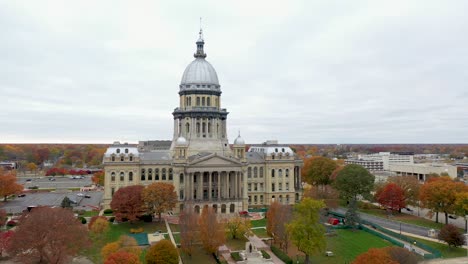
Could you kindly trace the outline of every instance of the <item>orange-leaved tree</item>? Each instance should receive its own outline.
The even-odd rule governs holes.
[[[122,251],[127,252],[133,254],[137,256],[140,256],[141,252],[141,250],[138,245],[137,241],[133,238],[128,236],[123,235],[117,241],[106,244],[101,250],[101,255],[104,260],[108,258],[108,256],[112,254],[113,253]]]
[[[377,200],[380,204],[389,208],[392,210],[398,210],[398,211],[406,206],[405,201],[404,192],[399,186],[394,183],[387,183],[384,187],[379,189],[375,195],[375,196]]]
[[[174,189],[174,185],[165,183],[161,183],[153,183],[149,185],[143,190],[142,195],[144,201],[148,209],[152,214],[154,213],[158,214],[159,221],[161,221],[161,214],[166,211],[174,208],[177,202],[177,195]]]
[[[146,254],[145,258],[147,264],[175,264],[179,263],[179,256],[177,250],[173,244],[169,240],[161,240],[154,245],[150,247]]]
[[[124,218],[131,222],[137,220],[138,216],[142,215],[144,211],[144,202],[142,196],[142,192],[144,187],[140,185],[136,185],[132,186],[129,186],[118,189],[113,196],[110,206],[114,213],[117,220],[121,222]]]
[[[70,263],[71,258],[76,255],[79,251],[91,245],[90,244],[87,228],[78,221],[71,210],[60,208],[38,207],[28,212],[24,213],[19,220],[19,223],[10,241],[8,253],[22,263]]]
[[[201,215],[199,219],[200,237],[201,243],[202,241],[203,246],[208,253],[216,253],[219,246],[220,246],[226,241],[226,236],[224,224],[218,221],[217,216],[212,207],[205,206],[202,211]]]
[[[179,216],[180,239],[181,244],[181,248],[187,255],[192,256],[195,244],[199,241],[198,236],[199,238],[199,232],[198,221],[199,215],[193,212],[192,206],[186,206]]]
[[[455,213],[456,208],[455,204],[458,193],[468,192],[468,187],[464,183],[460,182],[453,181],[450,177],[446,176],[441,177],[433,178],[429,180],[421,187],[420,192],[420,199],[423,206],[427,208],[436,213],[436,222],[438,223],[438,212],[444,212],[445,216],[445,223],[448,224],[448,213]]]
[[[119,251],[111,254],[105,259],[104,264],[139,264],[141,263],[139,259],[139,257],[134,254],[127,252],[123,251]]]
[[[304,166],[302,170],[302,179],[306,182],[311,185],[325,186],[331,184],[332,182],[331,176],[333,172],[337,169],[338,165],[336,162],[328,158],[319,156],[315,156],[307,159],[304,162]]]
[[[11,170],[10,171],[4,170],[0,167],[0,197],[4,197],[4,201],[6,201],[7,196],[21,192],[23,190],[23,186],[17,183],[16,175],[15,171]]]
[[[393,177],[389,177],[388,182],[390,182],[394,183],[400,187],[403,191],[404,192],[405,204],[414,206],[418,205],[419,197],[419,192],[421,185],[418,180],[417,177],[413,176],[391,176]]]
[[[371,248],[366,252],[359,255],[357,257],[352,263],[353,264],[398,264],[398,262],[392,259],[388,251],[388,249],[384,248]]]
[[[92,179],[93,183],[97,185],[104,186],[104,178],[105,176],[104,171],[98,171],[93,174]]]

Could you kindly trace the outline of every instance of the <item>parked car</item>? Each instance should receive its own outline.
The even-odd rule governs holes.
[[[82,197],[85,195],[82,193],[78,193],[77,196]]]
[[[18,197],[25,197],[27,195],[23,193],[24,194],[19,194]]]
[[[49,178],[49,181],[56,181],[56,179],[54,178]]]
[[[83,197],[87,198],[91,198],[91,196],[90,195],[86,195]]]
[[[30,179],[27,179],[25,180],[29,182],[33,180],[29,178]]]

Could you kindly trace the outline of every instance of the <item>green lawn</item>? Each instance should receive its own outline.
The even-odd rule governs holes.
[[[180,244],[180,234],[179,233],[177,234],[173,234],[174,239],[176,243],[176,244]],[[168,239],[170,239],[169,237]]]
[[[423,239],[411,237],[413,239],[417,241],[425,244],[440,251],[441,253],[443,258],[451,258],[462,257],[467,256],[467,250],[463,248],[456,248],[450,247],[446,244],[431,241]]]
[[[251,231],[260,238],[265,238],[269,237],[266,231],[266,229],[262,228],[258,228],[260,229],[252,229]]]
[[[99,213],[99,211],[85,211],[84,214],[83,214],[79,216],[88,217],[97,216]]]
[[[251,222],[251,226],[254,227],[266,227],[267,221],[267,219],[265,218],[258,220],[252,220]]]
[[[148,223],[142,222],[138,222],[131,224],[127,222],[117,224],[117,225],[110,223],[109,227],[110,227],[109,231],[102,237],[98,239],[94,239],[93,244],[91,248],[84,251],[83,255],[87,256],[89,259],[95,263],[103,263],[100,252],[102,247],[108,243],[118,240],[121,235],[125,235],[130,233],[130,228],[138,228],[142,227],[146,233],[153,233],[156,231],[160,230],[163,232],[167,232],[167,230],[164,222],[159,223],[159,222]]]
[[[245,237],[241,237],[237,239],[227,239],[226,241],[226,245],[231,251],[244,250],[246,247],[246,242],[248,242],[248,241]]]
[[[183,252],[183,251],[179,249],[179,253],[182,259],[183,263],[191,263],[216,264],[216,262],[214,258],[211,254],[206,253],[204,249],[202,247],[198,247],[194,249],[194,252],[191,257],[190,257]]]
[[[354,231],[347,229],[336,229],[337,236],[327,237],[327,245],[326,250],[330,250],[334,253],[334,257],[325,257],[324,252],[318,253],[311,257],[312,263],[323,263],[327,264],[342,263],[350,263],[359,255],[365,252],[370,248],[378,248],[392,246],[391,243],[378,237],[372,235],[362,230]],[[289,255],[295,262],[297,258],[296,253],[290,250]],[[302,255],[299,256],[300,263],[304,263],[304,259]]]
[[[430,220],[414,215],[405,214],[403,213],[393,212],[391,217],[389,218],[396,221],[400,221],[406,223],[412,224],[424,227],[436,229],[441,229],[443,225],[442,223],[436,223]],[[383,218],[387,218],[388,217],[388,213],[384,210],[380,209],[359,209],[360,212],[381,217]],[[443,214],[439,214],[439,220],[443,220]]]
[[[180,229],[178,224],[169,224],[170,227],[172,232],[180,232]]]

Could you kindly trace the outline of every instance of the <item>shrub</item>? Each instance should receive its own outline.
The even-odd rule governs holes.
[[[115,217],[110,217],[108,221],[110,222],[114,222],[115,221]]]
[[[274,254],[284,262],[287,264],[292,264],[293,262],[291,258],[286,254],[278,248],[274,246],[271,246],[271,249]]]
[[[141,233],[145,230],[141,227],[139,228],[132,228],[130,229],[130,233],[134,234],[137,233]]]
[[[6,225],[10,227],[16,226],[17,224],[17,222],[13,220],[9,220],[11,221],[8,221]]]
[[[242,261],[245,260],[241,257],[239,252],[231,252],[231,257],[236,261]]]
[[[261,251],[263,258],[268,259],[272,258],[271,257],[265,250],[261,250]]]
[[[80,220],[82,224],[86,224],[87,222],[86,218],[82,217],[80,217],[79,220]]]
[[[112,214],[113,212],[113,210],[111,209],[105,209],[103,213],[106,214]]]

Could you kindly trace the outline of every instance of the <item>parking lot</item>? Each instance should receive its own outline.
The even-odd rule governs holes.
[[[29,206],[60,206],[63,199],[66,195],[71,200],[76,202],[76,204],[72,204],[74,209],[85,210],[89,211],[94,209],[98,209],[103,196],[103,191],[96,191],[82,192],[83,196],[79,196],[80,192],[56,191],[58,192],[39,192],[33,193],[29,192],[25,192],[26,196],[24,197],[17,197],[1,205],[0,208],[5,209],[7,213],[20,213],[24,210]],[[85,198],[84,195],[89,195],[91,198]]]
[[[92,185],[91,176],[86,175],[83,179],[73,179],[69,176],[61,177],[63,176],[47,177],[34,177],[28,178],[26,177],[18,178],[18,183],[24,185],[24,188],[27,189],[30,187],[36,186],[41,189],[48,189],[53,188],[60,189],[77,188]]]

